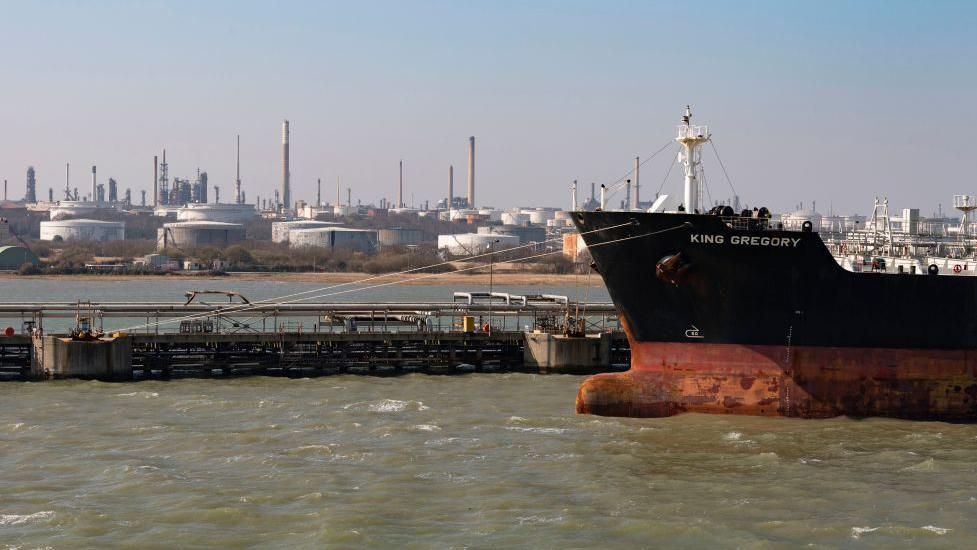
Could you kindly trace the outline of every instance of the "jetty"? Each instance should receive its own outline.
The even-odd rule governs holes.
[[[395,375],[407,373],[449,374],[475,372],[534,372],[587,373],[626,370],[631,354],[611,303],[576,303],[564,296],[455,292],[451,302],[365,303],[253,302],[234,292],[202,290],[186,292],[186,301],[157,303],[98,302],[0,303],[0,380],[37,380],[67,378],[118,380],[181,377],[211,377],[253,375],[310,376],[351,373],[377,375]]]

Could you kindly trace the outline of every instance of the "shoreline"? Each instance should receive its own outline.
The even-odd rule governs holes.
[[[146,280],[227,280],[246,281],[311,282],[333,284],[354,282],[368,279],[370,283],[392,282],[406,278],[425,278],[399,283],[403,285],[430,286],[453,284],[470,284],[489,285],[489,273],[468,274],[464,273],[418,274],[374,274],[359,272],[284,273],[280,272],[232,272],[225,276],[211,276],[200,274],[122,275],[104,274],[42,275],[18,275],[14,273],[0,273],[0,279],[86,281],[122,282]],[[587,286],[599,288],[604,286],[601,277],[596,274],[551,274],[495,272],[492,277],[494,285],[557,286]]]

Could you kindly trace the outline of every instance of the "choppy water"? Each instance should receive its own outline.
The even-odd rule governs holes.
[[[477,374],[455,377],[412,375],[396,378],[342,376],[300,380],[273,378],[128,383],[62,382],[0,384],[0,542],[12,548],[145,547],[604,548],[672,547],[811,548],[973,548],[977,525],[977,426],[875,419],[814,421],[697,415],[645,420],[575,416],[572,399],[581,377]]]

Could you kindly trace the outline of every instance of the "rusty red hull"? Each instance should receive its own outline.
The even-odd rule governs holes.
[[[609,416],[660,417],[689,412],[824,418],[845,415],[860,417],[875,416],[964,422],[977,421],[977,356],[975,352],[898,349],[797,347],[787,350],[782,346],[690,343],[632,342],[632,368],[626,373],[596,375],[585,381],[577,394],[576,412]]]

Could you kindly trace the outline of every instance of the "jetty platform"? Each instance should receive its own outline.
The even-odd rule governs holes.
[[[575,303],[562,296],[518,296],[502,293],[456,293],[451,303],[318,303],[252,302],[231,292],[191,291],[186,302],[160,303],[85,302],[63,303],[0,303],[0,376],[0,380],[36,380],[66,378],[121,380],[181,377],[213,377],[249,375],[316,376],[334,374],[398,375],[407,373],[454,374],[473,372],[534,372],[589,373],[626,370],[631,352],[610,303]]]

